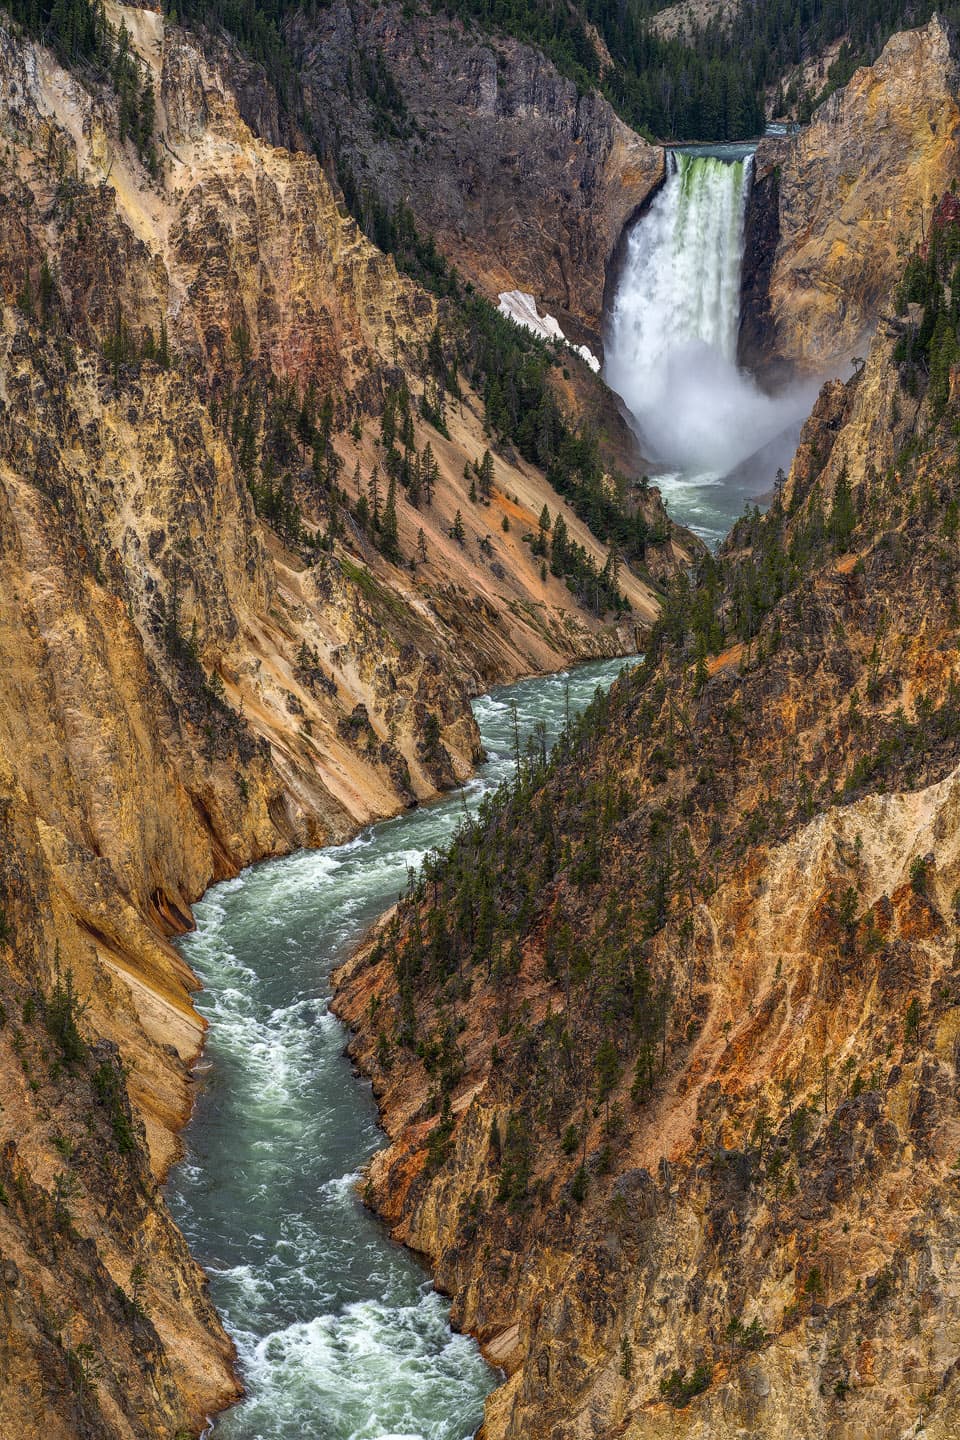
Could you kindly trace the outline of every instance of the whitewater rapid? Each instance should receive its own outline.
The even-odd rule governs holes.
[[[772,397],[737,365],[746,210],[754,164],[750,147],[729,147],[719,152],[667,152],[667,177],[649,209],[632,227],[607,328],[604,375],[611,387],[623,398],[645,453],[675,516],[711,539],[721,538],[748,498],[771,487],[778,464],[788,463],[817,388],[813,382]]]

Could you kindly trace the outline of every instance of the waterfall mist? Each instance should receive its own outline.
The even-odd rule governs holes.
[[[778,464],[790,462],[804,417],[808,414],[819,385],[810,381],[771,397],[736,365],[746,202],[751,178],[752,156],[727,161],[712,155],[668,154],[669,175],[649,210],[628,235],[625,261],[607,330],[605,378],[626,403],[648,459],[679,483],[717,484],[723,477],[735,477],[736,498],[768,488]]]

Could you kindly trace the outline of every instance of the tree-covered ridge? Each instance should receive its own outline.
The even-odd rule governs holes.
[[[937,4],[934,0],[866,0],[852,5],[844,0],[744,0],[726,9],[724,16],[665,45],[661,51],[648,47],[642,59],[624,32],[624,49],[618,48],[616,8],[606,0],[588,0],[614,12],[611,22],[595,21],[617,55],[642,81],[636,104],[675,122],[656,133],[677,138],[711,138],[710,119],[723,114],[720,75],[725,75],[733,97],[744,96],[762,117],[764,93],[789,73],[839,40],[844,42],[830,71],[827,86],[820,94],[780,93],[773,107],[781,115],[785,105],[807,119],[814,105],[848,81],[858,66],[872,63],[894,32],[925,24],[935,12],[954,23],[960,16],[956,3]],[[648,18],[665,7],[657,0],[635,0],[630,9],[631,23],[649,40]],[[699,74],[684,51],[722,69]],[[730,129],[717,138],[734,138],[738,132]]]
[[[694,963],[705,911],[719,885],[822,811],[872,793],[922,788],[950,773],[960,753],[960,690],[953,676],[960,595],[956,402],[939,394],[934,351],[928,365],[914,355],[895,362],[900,381],[889,418],[902,448],[887,472],[852,476],[841,463],[831,475],[831,446],[851,410],[863,373],[827,392],[804,435],[809,467],[798,466],[791,490],[779,485],[770,513],[747,512],[717,557],[705,557],[694,579],[676,579],[643,661],[574,723],[549,758],[536,740],[516,758],[516,778],[464,825],[448,854],[431,857],[380,937],[372,960],[394,972],[396,1002],[378,1011],[378,1062],[384,1074],[416,1057],[433,1079],[432,1104],[442,1119],[431,1140],[431,1165],[442,1165],[454,1133],[452,1100],[465,1073],[466,1008],[489,1006],[500,1027],[492,1082],[514,1117],[498,1144],[501,1202],[517,1210],[545,1206],[556,1219],[611,1169],[634,1107],[643,1107],[665,1065],[679,1064],[702,1019]],[[883,964],[885,938],[852,877],[823,900],[823,932],[848,960]],[[926,295],[953,276],[960,228],[942,206],[935,242],[909,266],[905,288]],[[547,1019],[534,1023],[515,997],[522,984],[549,995]],[[913,675],[922,675],[911,713],[901,702]],[[588,1154],[586,1136],[602,1113],[601,1143]],[[876,1083],[865,1056],[858,1087]],[[923,892],[926,860],[921,860],[914,883]]]
[[[341,180],[347,205],[374,244],[393,256],[400,269],[444,301],[443,333],[431,347],[428,359],[441,407],[446,393],[457,393],[457,376],[463,374],[484,402],[487,427],[494,440],[513,447],[528,461],[544,469],[551,484],[599,539],[615,548],[626,561],[643,563],[648,543],[664,543],[667,534],[651,530],[631,498],[625,478],[607,473],[601,459],[598,437],[588,429],[574,427],[564,414],[551,383],[551,371],[577,362],[560,343],[549,344],[500,314],[439,252],[432,238],[420,235],[409,207],[402,204],[392,211],[367,190],[359,191],[349,170],[341,166]]]
[[[955,192],[945,197],[933,218],[931,234],[923,252],[911,258],[897,294],[897,312],[906,317],[911,315],[910,306],[922,307],[918,316],[915,310],[905,326],[897,347],[897,359],[906,366],[911,388],[917,389],[917,371],[929,375],[930,406],[938,417],[949,401],[952,368],[960,355],[960,206]]]
[[[826,388],[802,438],[797,464],[766,516],[749,510],[718,555],[675,583],[644,659],[577,721],[548,758],[538,737],[515,751],[516,777],[411,884],[369,953],[345,968],[341,1006],[360,1032],[353,1048],[401,1132],[371,1172],[370,1195],[425,1248],[472,1329],[520,1322],[525,1338],[513,1414],[558,1432],[620,1373],[622,1409],[645,1420],[652,1405],[699,1406],[693,1424],[709,1428],[743,1384],[738,1366],[758,1351],[772,1372],[786,1348],[803,1366],[809,1316],[819,1314],[838,1364],[823,1366],[812,1434],[845,1424],[853,1336],[875,1335],[878,1315],[896,1302],[900,1336],[912,1296],[902,1257],[914,1235],[864,1260],[865,1231],[888,1204],[889,1178],[917,1156],[916,1176],[953,1202],[955,1147],[938,1152],[929,1137],[957,1123],[952,1060],[946,1062],[943,1108],[922,1112],[936,1082],[938,1038],[957,1005],[955,783],[939,787],[960,761],[960,690],[955,679],[960,591],[956,395],[937,399],[932,356],[895,359],[897,336],[882,329],[865,368]],[[941,206],[938,242],[909,266],[906,303],[943,310],[956,259],[956,218]],[[864,430],[893,437],[890,461],[861,463]],[[903,1075],[915,1076],[909,1114],[893,1109]],[[924,322],[922,308],[902,317],[901,337]]]
[[[443,323],[423,360],[424,393],[418,402],[423,417],[445,434],[443,414],[447,397],[459,398],[461,373],[482,398],[492,444],[509,447],[545,471],[552,485],[614,554],[612,569],[598,571],[581,547],[568,542],[562,530],[545,558],[587,607],[600,612],[622,608],[615,572],[621,560],[642,565],[648,543],[664,543],[667,533],[649,527],[622,477],[607,475],[595,435],[568,422],[550,384],[550,371],[573,359],[560,347],[550,347],[502,316],[458,276],[430,238],[420,235],[407,205],[390,211],[376,196],[358,190],[347,168],[339,167],[345,201],[370,239],[395,259],[402,270],[445,302]],[[11,0],[15,17],[33,35],[51,45],[64,64],[116,89],[121,139],[130,136],[150,169],[156,166],[153,131],[155,104],[151,79],[133,49],[124,22],[116,31],[107,21],[101,0]],[[306,126],[290,56],[282,35],[282,21],[291,8],[282,0],[262,6],[249,0],[187,0],[180,17],[223,27],[265,66],[290,114]],[[282,388],[259,374],[257,398],[244,400],[245,460],[241,467],[248,478],[261,514],[291,540],[303,539],[304,490],[283,444],[278,461],[268,443],[266,473],[254,476],[250,454],[260,451],[262,425]],[[120,312],[104,352],[118,379],[120,369],[159,357],[165,368],[171,361],[167,337],[133,336]],[[371,74],[370,86],[385,114],[402,117],[402,102],[382,66]],[[356,500],[333,485],[305,499],[320,499],[328,529]],[[406,465],[393,464],[385,482],[410,490]],[[235,358],[247,369],[242,334],[234,335]],[[315,403],[309,396],[284,399],[280,409]],[[300,437],[305,451],[312,449],[316,435],[309,431]],[[379,540],[379,516],[373,516],[375,538]],[[35,297],[24,294],[24,306],[32,308]],[[239,422],[236,409],[230,416],[233,431]]]
[[[390,213],[373,197],[356,193],[347,174],[344,194],[371,239],[395,258],[400,268],[441,299],[441,320],[416,359],[421,392],[415,397],[404,380],[392,384],[367,413],[379,413],[384,450],[383,481],[388,516],[401,497],[416,509],[431,504],[431,485],[413,438],[413,412],[446,436],[448,408],[463,399],[463,383],[472,389],[483,403],[486,432],[492,445],[536,465],[610,553],[607,565],[599,570],[582,546],[569,538],[562,516],[530,537],[534,550],[586,608],[598,614],[625,608],[617,579],[621,562],[643,569],[648,546],[666,543],[670,532],[647,522],[627,480],[604,467],[596,434],[566,418],[551,382],[551,372],[572,358],[562,345],[549,345],[502,315],[457,274],[431,241],[420,236],[407,206]],[[389,524],[385,545],[380,508],[366,483],[349,488],[339,484],[339,463],[331,441],[336,432],[360,425],[364,412],[344,396],[293,395],[245,361],[246,392],[227,406],[231,434],[260,512],[292,542],[305,541],[301,510],[319,505],[326,518],[325,543],[342,532],[342,518],[349,515],[391,560],[402,559]],[[479,463],[474,476],[465,477],[464,500],[486,499]]]
[[[537,45],[583,87],[597,86],[632,127],[663,140],[732,140],[760,134],[767,118],[766,94],[783,76],[840,39],[844,42],[821,94],[779,94],[773,110],[779,115],[787,104],[807,119],[815,103],[846,83],[859,65],[871,63],[894,32],[925,23],[936,12],[951,20],[960,19],[960,5],[924,0],[872,0],[851,7],[845,0],[746,0],[706,26],[668,39],[657,34],[648,21],[664,5],[645,0],[623,5],[616,0],[586,0],[576,11],[564,5],[530,6],[523,0],[444,0],[446,13],[469,15],[491,30],[500,30]],[[596,27],[616,64],[605,70],[583,22]]]
[[[650,17],[663,7],[658,0],[585,0],[577,7],[559,1],[536,5],[529,0],[431,0],[434,12],[471,21],[490,32],[508,35],[538,47],[583,90],[600,89],[629,125],[659,140],[736,139],[759,135],[767,117],[766,93],[790,72],[837,41],[844,41],[822,93],[779,95],[773,109],[781,114],[786,106],[806,119],[816,102],[846,82],[859,65],[871,63],[894,32],[926,23],[936,11],[955,23],[960,17],[957,0],[867,0],[853,7],[842,0],[743,0],[732,15],[671,38],[660,37],[650,24]],[[297,86],[284,36],[286,16],[312,9],[291,0],[182,0],[175,6],[170,9],[207,24],[222,25],[265,65],[282,92],[292,94]],[[612,68],[602,60],[590,31],[595,27],[614,62]]]
[[[630,126],[661,140],[736,139],[760,134],[767,117],[766,94],[785,75],[838,40],[844,41],[821,94],[780,93],[773,109],[780,114],[786,106],[805,117],[827,93],[845,84],[859,64],[872,63],[893,32],[925,23],[936,12],[955,23],[960,17],[957,0],[865,0],[854,7],[842,0],[742,0],[731,15],[671,38],[660,37],[650,24],[650,17],[663,7],[658,0],[584,0],[581,6],[525,0],[431,0],[434,12],[468,20],[493,33],[503,33],[538,47],[583,90],[600,89]],[[298,110],[296,61],[286,41],[287,17],[326,7],[318,0],[166,0],[169,16],[225,30],[262,65],[292,111]],[[10,13],[34,36],[51,43],[65,63],[93,63],[109,74],[124,70],[97,0],[8,0]],[[129,134],[149,136],[152,125],[151,98],[140,92],[132,74],[116,82],[119,91],[132,90]],[[388,72],[374,65],[368,78],[368,89],[390,120],[392,82]],[[612,68],[603,61],[591,33],[594,28],[613,58]]]
[[[319,392],[311,385],[305,393],[261,370],[247,355],[249,340],[239,331],[233,339],[240,366],[236,383],[224,378],[211,396],[211,412],[231,444],[259,515],[307,559],[332,551],[338,538],[351,548],[371,544],[393,562],[415,565],[426,555],[405,553],[399,540],[397,515],[401,503],[425,515],[431,511],[439,470],[430,440],[418,445],[418,422],[447,437],[449,408],[464,401],[463,379],[483,401],[490,444],[518,452],[545,471],[547,478],[610,551],[602,567],[570,535],[562,514],[544,510],[537,530],[524,537],[547,570],[563,580],[584,607],[598,615],[628,609],[618,583],[621,562],[643,566],[648,544],[663,544],[669,533],[651,527],[628,495],[628,483],[602,469],[594,436],[569,427],[549,386],[549,371],[557,361],[549,348],[502,317],[476,295],[462,295],[463,311],[451,307],[415,360],[422,388],[415,394],[402,371],[391,371],[383,394],[371,398]],[[464,544],[464,516],[488,504],[493,493],[493,458],[489,447],[463,471],[463,507],[451,534]],[[346,474],[334,438],[347,433],[356,445],[371,418],[379,421],[379,460],[371,472]],[[128,351],[116,379],[156,356]]]

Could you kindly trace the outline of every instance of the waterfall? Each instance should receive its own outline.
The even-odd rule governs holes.
[[[650,207],[628,233],[624,263],[607,328],[605,378],[625,402],[649,461],[664,471],[712,482],[728,475],[788,431],[786,462],[795,444],[797,424],[810,406],[810,387],[772,398],[736,366],[746,206],[752,174],[752,155],[741,153],[735,158],[667,152],[667,179]],[[782,457],[778,455],[763,484],[768,485]]]
[[[751,162],[747,159],[729,163],[714,157],[696,157],[683,153],[667,155],[668,177],[646,217],[634,227],[628,238],[624,278],[613,319],[613,352],[619,362],[657,373],[676,349],[698,343],[711,347],[728,362],[735,362],[739,313],[739,296],[745,212]]]

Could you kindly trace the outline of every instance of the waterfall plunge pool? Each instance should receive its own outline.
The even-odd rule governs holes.
[[[480,1426],[485,1397],[498,1381],[472,1341],[449,1330],[449,1310],[414,1257],[390,1241],[383,1226],[361,1206],[354,1190],[361,1166],[383,1142],[370,1087],[355,1078],[344,1052],[346,1031],[329,1010],[331,972],[405,887],[408,869],[452,837],[463,814],[512,773],[514,703],[522,739],[542,722],[550,744],[599,687],[607,688],[626,661],[592,663],[562,674],[506,686],[473,703],[489,759],[461,791],[368,828],[347,844],[262,863],[211,889],[195,909],[197,927],[179,946],[205,987],[195,1003],[210,1025],[205,1055],[208,1065],[185,1136],[186,1154],[167,1187],[170,1209],[211,1282],[211,1295],[237,1347],[247,1398],[215,1422],[215,1438],[242,1440],[464,1440]]]
[[[789,466],[801,427],[819,388],[818,380],[798,385],[772,397],[737,365],[746,211],[752,176],[753,144],[681,147],[667,152],[667,177],[648,210],[631,228],[606,333],[604,377],[624,402],[673,517],[713,544],[724,536],[747,503],[770,492],[778,466]]]

